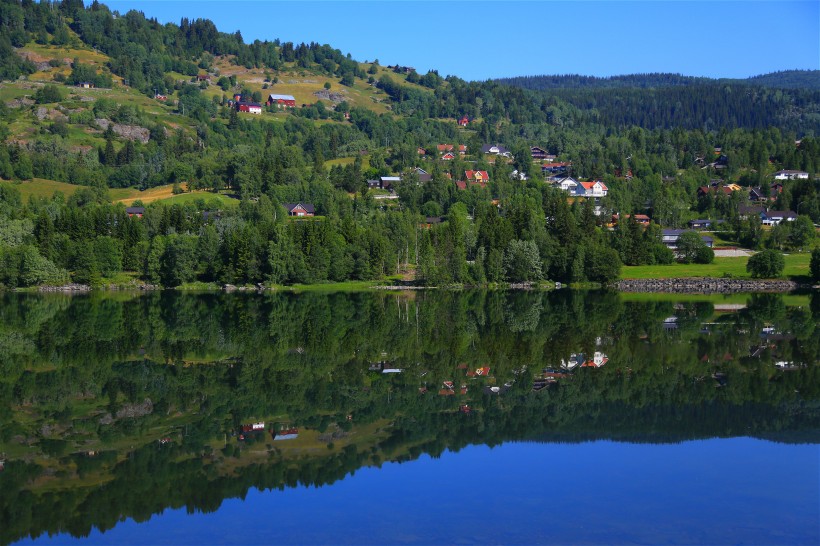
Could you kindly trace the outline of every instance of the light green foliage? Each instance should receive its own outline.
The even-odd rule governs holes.
[[[504,255],[504,271],[507,280],[511,282],[537,281],[543,277],[541,266],[541,259],[538,248],[533,241],[512,240],[509,243]]]

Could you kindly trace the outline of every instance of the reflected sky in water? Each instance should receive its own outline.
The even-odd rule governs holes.
[[[494,448],[473,445],[456,453],[447,451],[438,460],[426,455],[404,464],[386,463],[380,468],[364,468],[330,486],[272,491],[250,490],[245,499],[227,499],[216,513],[188,515],[185,510],[168,510],[140,525],[129,519],[104,534],[95,530],[88,539],[73,539],[66,535],[19,542],[45,544],[85,542],[93,544],[511,544],[551,543],[604,544],[610,543],[735,544],[820,544],[820,452],[817,445],[788,445],[747,438],[733,438],[659,445],[617,443],[605,441],[578,444],[508,443]]]

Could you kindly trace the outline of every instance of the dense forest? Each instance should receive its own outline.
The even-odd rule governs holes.
[[[2,379],[0,383],[0,452],[5,454],[5,469],[0,475],[0,544],[57,530],[84,537],[94,527],[108,530],[125,515],[141,520],[168,507],[215,511],[224,499],[244,495],[250,487],[281,488],[332,483],[363,466],[410,459],[478,443],[493,445],[513,440],[580,441],[603,438],[640,442],[670,442],[709,437],[753,436],[786,441],[815,440],[820,421],[816,406],[820,392],[817,293],[788,305],[783,295],[753,295],[736,312],[719,312],[709,300],[629,302],[616,294],[561,291],[553,293],[487,292],[229,295],[164,293],[80,296],[4,294],[0,313]],[[578,353],[607,355],[605,366],[567,369],[560,380],[534,392],[544,367],[563,369]],[[267,431],[283,425],[300,429],[296,443],[272,441]],[[236,432],[243,423],[266,421],[266,433],[239,441]],[[449,380],[469,387],[465,394],[439,395],[441,384]],[[487,376],[476,377],[464,372],[483,366],[490,368]],[[321,446],[314,456],[305,457],[300,448]],[[382,374],[385,366],[402,372]]]
[[[500,78],[493,81],[532,90],[602,88],[653,88],[683,86],[728,85],[740,85],[745,84],[784,89],[796,88],[803,89],[820,89],[820,70],[786,70],[740,79],[696,77],[670,73],[656,73],[636,74],[601,77],[577,75],[542,75]]]
[[[768,189],[777,168],[820,172],[818,93],[809,84],[791,90],[746,83],[714,83],[662,74],[618,78],[614,89],[582,77],[566,77],[570,87],[535,91],[495,82],[466,82],[456,77],[362,65],[328,45],[243,41],[241,34],[220,32],[211,21],[196,19],[163,25],[137,11],[119,15],[100,3],[1,0],[0,73],[16,85],[34,85],[31,97],[0,103],[0,178],[14,182],[41,179],[81,186],[69,195],[22,197],[16,183],[0,183],[0,284],[8,288],[73,281],[97,285],[125,276],[168,287],[191,283],[282,284],[375,279],[399,274],[429,285],[475,284],[545,280],[606,283],[618,277],[620,264],[669,264],[675,256],[660,244],[660,228],[684,228],[688,220],[703,217],[725,220],[725,238],[750,248],[805,249],[813,245],[812,223],[820,223],[820,184],[814,179],[792,181],[772,193],[771,208],[796,211],[802,218],[770,233],[739,213],[751,187]],[[317,102],[284,113],[269,105],[261,119],[237,113],[227,92],[253,97],[262,93],[240,79],[218,75],[216,59],[229,59],[229,66],[264,70],[272,86],[277,74],[299,71],[374,90],[386,113],[359,104]],[[574,178],[601,180],[610,190],[603,200],[571,199],[544,180],[540,164],[529,157],[534,144],[570,164]],[[233,206],[203,196],[173,205],[159,201],[148,205],[142,218],[128,216],[123,205],[111,204],[113,192],[123,188],[147,189],[172,184],[175,191],[208,191],[233,200]],[[76,58],[67,66],[60,58],[34,64],[18,52],[25,47],[84,47],[106,56],[96,64]],[[141,98],[167,95],[173,99],[162,105],[80,94],[74,86],[82,81],[119,92],[138,90]],[[400,174],[391,201],[368,189],[367,180]],[[611,215],[649,214],[654,226],[644,231],[624,222],[611,232]],[[282,204],[312,203],[318,216],[310,221],[291,221]],[[441,143],[464,144],[467,153],[442,162],[434,152]],[[743,190],[730,195],[715,191],[699,197],[698,189],[713,184],[736,182]],[[488,173],[488,184],[456,186],[469,169]],[[509,160],[480,153],[486,143],[502,143],[511,151]],[[27,82],[27,75],[55,70],[52,83]],[[817,76],[790,72],[781,76],[792,81]],[[196,79],[203,71],[213,75],[214,85]],[[470,121],[466,130],[452,122],[463,115]],[[140,139],[129,136],[122,128],[142,131]],[[422,184],[417,169],[430,178]]]

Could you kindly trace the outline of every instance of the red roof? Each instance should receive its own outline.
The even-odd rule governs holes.
[[[600,184],[602,188],[604,191],[608,191],[608,189],[604,183],[600,181],[593,181],[589,182],[580,182],[581,185],[586,189],[592,189],[592,187],[596,184]]]
[[[438,143],[437,148],[440,152],[448,151],[452,151],[454,147],[452,144],[439,144]]]
[[[482,171],[466,170],[465,173],[466,177],[471,180],[489,180],[489,177],[487,171]]]

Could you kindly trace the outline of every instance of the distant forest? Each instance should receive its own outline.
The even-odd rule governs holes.
[[[651,73],[620,75],[607,77],[585,76],[576,74],[523,76],[506,78],[500,78],[493,80],[499,83],[532,90],[604,88],[608,89],[621,88],[651,88],[681,86],[743,84],[765,87],[796,89],[820,89],[820,70],[786,70],[750,77],[745,79],[713,78],[689,76],[673,73]]]

